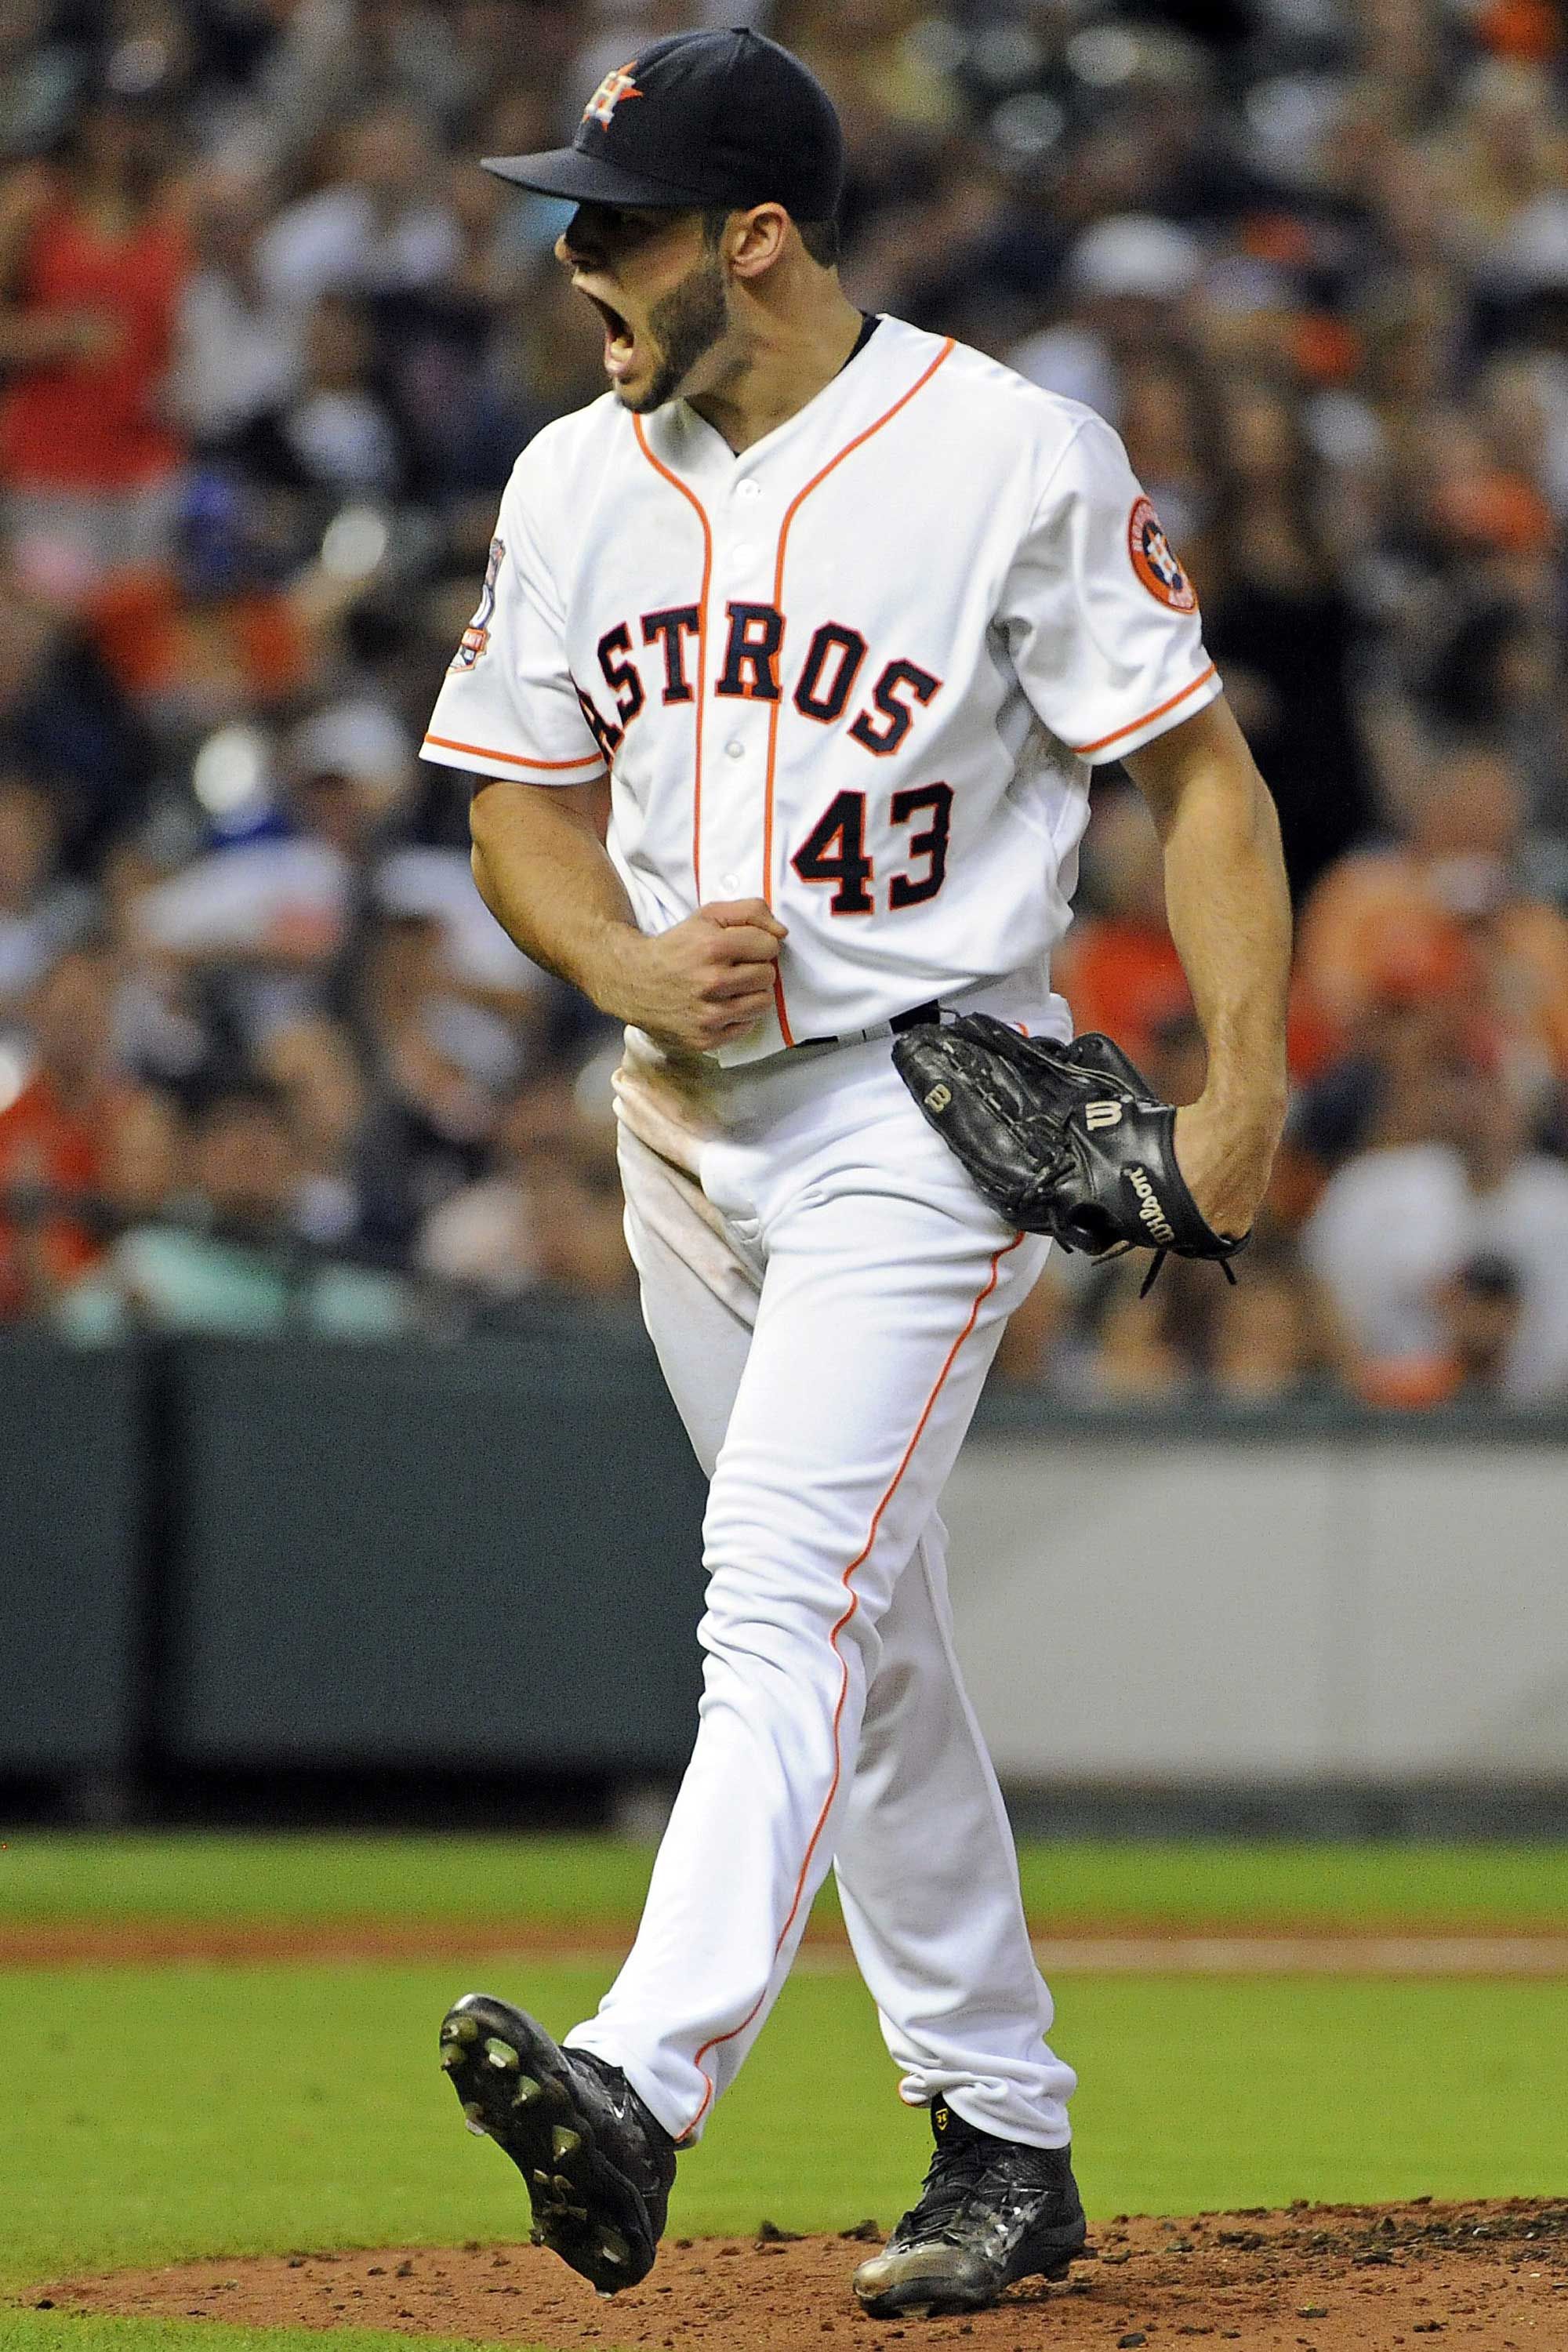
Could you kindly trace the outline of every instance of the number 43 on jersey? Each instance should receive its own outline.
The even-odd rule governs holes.
[[[829,909],[834,916],[867,915],[877,911],[875,861],[867,847],[868,795],[860,791],[843,790],[836,794],[789,862],[801,882],[832,887]],[[894,910],[923,903],[938,895],[945,877],[953,793],[945,781],[893,793],[889,812],[893,828],[910,828],[901,849],[908,864],[887,881],[886,906]],[[915,830],[923,816],[930,822]]]

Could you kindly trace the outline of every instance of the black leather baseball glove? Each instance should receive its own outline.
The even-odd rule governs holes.
[[[1142,1247],[1158,1253],[1142,1288],[1150,1287],[1169,1253],[1218,1262],[1233,1282],[1229,1262],[1247,1241],[1216,1234],[1198,1210],[1177,1165],[1173,1141],[1175,1109],[1159,1100],[1135,1066],[1108,1037],[1089,1032],[1067,1044],[1026,1036],[989,1015],[974,1013],[907,1030],[895,1039],[894,1064],[925,1116],[998,1213],[1016,1229],[1050,1234],[1063,1248],[1102,1259]]]

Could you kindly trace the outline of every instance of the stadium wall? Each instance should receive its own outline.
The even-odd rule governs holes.
[[[679,1771],[698,1696],[701,1484],[647,1349],[567,1328],[549,1338],[435,1347],[183,1340],[83,1350],[22,1337],[0,1343],[0,1780],[135,1780],[151,1758],[181,1773],[448,1770],[621,1786]],[[1439,1787],[1490,1797],[1568,1790],[1568,1425],[1557,1420],[1370,1419],[1337,1406],[1217,1421],[1194,1412],[1112,1417],[1011,1396],[988,1401],[947,1496],[956,1616],[973,1692],[1005,1779],[1016,1790],[1277,1792]]]

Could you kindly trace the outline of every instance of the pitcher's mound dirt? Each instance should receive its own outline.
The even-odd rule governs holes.
[[[605,2302],[545,2252],[512,2245],[226,2260],[66,2282],[27,2298],[47,2307],[142,2315],[208,2316],[243,2325],[351,2326],[601,2352],[797,2352],[839,2341],[847,2352],[965,2343],[968,2352],[1101,2352],[1146,2345],[1153,2352],[1201,2338],[1254,2352],[1424,2352],[1427,2339],[1469,2352],[1563,2352],[1568,2346],[1568,2200],[1362,2208],[1325,2205],[1200,2216],[1190,2221],[1122,2219],[1093,2227],[1094,2257],[1076,2265],[1068,2283],[1016,2288],[997,2308],[967,2320],[873,2322],[858,2310],[848,2283],[862,2249],[854,2238],[783,2239],[764,2223],[757,2240],[667,2242],[647,2282]]]

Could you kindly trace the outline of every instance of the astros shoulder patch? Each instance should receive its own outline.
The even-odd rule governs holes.
[[[1132,507],[1129,526],[1129,548],[1133,569],[1148,592],[1170,609],[1188,614],[1197,608],[1196,592],[1170,545],[1150,499],[1141,495]]]

